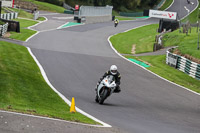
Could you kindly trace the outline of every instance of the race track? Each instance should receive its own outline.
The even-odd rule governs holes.
[[[107,40],[109,36],[140,26],[154,23],[158,23],[158,19],[146,19],[148,20],[143,20],[120,22],[118,27],[114,28],[113,22],[83,25],[64,29],[41,32],[27,42],[27,46],[31,48],[32,51],[43,67],[52,85],[67,98],[75,97],[76,102],[76,106],[93,116],[111,125],[115,128],[119,128],[122,132],[135,133],[200,133],[200,96],[190,92],[182,88],[172,84],[129,62],[123,59],[114,52]],[[114,94],[106,100],[104,105],[100,105],[94,102],[95,94],[94,87],[99,79],[109,68],[111,64],[116,64],[118,67],[122,77],[121,84],[122,92],[119,94]],[[181,18],[188,14],[184,7],[185,5],[191,10],[195,8],[197,4],[197,0],[191,0],[196,4],[193,6],[188,5],[186,0],[175,0],[174,4],[167,10],[180,12],[178,13]],[[48,26],[48,22],[44,29],[39,25],[33,28],[39,30],[45,30]],[[65,22],[59,19],[58,24],[64,24]],[[51,24],[55,22],[53,18]]]

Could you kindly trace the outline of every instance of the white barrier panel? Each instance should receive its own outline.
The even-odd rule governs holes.
[[[1,0],[2,2],[2,6],[5,7],[12,7],[13,1],[14,0],[5,0],[7,1],[3,0],[5,1]]]
[[[176,20],[177,16],[177,13],[175,12],[162,11],[154,10],[149,10],[149,16],[151,17],[160,18],[169,19]]]

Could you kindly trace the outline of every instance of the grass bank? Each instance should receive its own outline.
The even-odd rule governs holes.
[[[110,41],[111,41],[116,50],[122,54],[129,54],[132,49],[132,45],[135,44],[136,46],[136,53],[144,52],[145,51],[149,51],[153,48],[153,44],[155,40],[156,31],[157,25],[150,25],[135,29],[128,32],[118,34],[112,37],[111,37]],[[151,64],[151,67],[147,68],[148,69],[153,72],[171,81],[188,88],[199,93],[200,93],[200,84],[199,80],[191,78],[191,77],[184,73],[167,65],[166,64],[166,58],[165,54],[160,56],[142,56],[144,57],[125,56],[128,58],[132,58],[141,60],[150,64]],[[181,34],[177,31],[170,33],[168,33],[164,39],[165,45],[165,46],[178,45],[179,45],[180,50],[187,53],[197,57],[199,58],[199,51],[196,50],[197,38],[197,34],[193,28],[191,35],[190,33],[187,37],[185,34]],[[144,32],[144,31],[148,31],[149,32]],[[137,45],[139,45],[139,49],[138,47]]]
[[[165,10],[166,9],[172,4],[173,0],[166,0],[164,4],[163,5],[159,10]]]
[[[135,46],[135,52],[136,54],[140,53],[151,52],[153,51],[153,42],[154,44],[156,33],[157,35],[156,29],[158,28],[158,24],[152,24],[154,25],[150,25],[135,29],[129,31],[124,33],[120,33],[116,35],[111,38],[111,41],[114,47],[114,48],[118,50],[118,52],[125,54],[131,54],[133,46],[134,44]]]
[[[94,124],[98,124],[90,119],[78,113],[73,113],[75,114],[69,112],[69,106],[49,87],[46,83],[42,76],[38,67],[33,59],[30,55],[25,47],[1,41],[0,44],[0,102],[0,109],[12,111],[20,112],[37,115],[44,116],[78,122]]]
[[[169,46],[179,46],[178,48],[182,54],[187,54],[199,59],[200,59],[200,50],[197,50],[197,46],[198,38],[197,28],[192,28],[191,33],[187,33],[189,34],[187,35],[183,33],[179,33],[179,30],[173,31],[175,32],[165,34],[163,38],[164,44],[166,47]]]
[[[27,29],[27,27],[34,25],[38,23],[37,21],[28,20],[24,19],[15,19],[15,20],[20,22],[20,33],[12,32],[10,32],[10,34],[9,38],[13,39],[18,40],[24,41],[31,36],[37,32],[32,30]]]
[[[135,20],[135,18],[129,17],[125,17],[117,16],[114,18],[120,20],[118,21],[131,20]]]
[[[28,1],[34,3],[38,8],[38,10],[48,11],[51,12],[64,13],[65,8],[64,8],[60,6],[54,5],[49,3],[37,1],[35,0],[25,0],[23,1]]]

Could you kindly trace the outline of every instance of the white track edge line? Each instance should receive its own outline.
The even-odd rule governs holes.
[[[174,0],[173,1],[170,6],[165,9],[164,11],[168,10],[174,3]]]
[[[182,88],[188,91],[198,95],[200,96],[200,93],[194,92],[196,91],[190,90],[190,89],[183,86],[177,84],[164,78],[160,76],[155,73],[154,73],[151,71],[142,66],[141,66],[138,64],[129,60],[120,54],[113,46],[110,40],[111,37],[115,35],[112,35],[107,38],[109,39],[107,39],[110,45],[110,46],[114,51],[117,55],[126,60],[129,62],[130,62],[142,68],[147,71],[160,78],[172,84]],[[145,26],[147,25],[143,25],[143,26],[136,27],[126,31],[125,32],[135,29]],[[151,24],[146,24],[149,25]],[[117,34],[119,34],[118,32]]]
[[[197,5],[191,12],[181,19],[182,21],[184,19],[189,15],[195,10],[197,9],[199,5],[199,1],[197,0]]]
[[[56,92],[70,107],[71,103],[67,98],[54,88],[54,87],[50,82],[48,79],[48,78],[42,66],[34,55],[29,47],[27,47],[28,50],[30,54],[33,58],[38,66],[40,70],[42,75],[44,78],[46,82],[54,91],[55,92]],[[101,123],[103,126],[96,126],[99,127],[112,127],[112,126],[108,124],[103,122],[104,121],[99,120],[91,115],[83,111],[77,107],[76,108],[77,112],[78,112],[97,122]]]
[[[64,122],[72,124],[80,125],[84,126],[99,127],[103,127],[98,125],[93,125],[81,123],[69,121],[60,119],[46,117],[33,115],[26,114],[14,112],[8,111],[0,110],[0,112],[5,113],[11,114],[24,116],[38,118],[43,119],[56,121],[60,122]]]

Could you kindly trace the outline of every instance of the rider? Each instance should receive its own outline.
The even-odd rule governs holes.
[[[115,27],[117,27],[117,26],[119,22],[119,20],[117,19],[115,19],[114,22]]]
[[[102,79],[109,75],[110,75],[114,76],[116,85],[117,85],[115,91],[114,89],[114,93],[119,93],[121,90],[119,84],[120,86],[120,82],[121,78],[120,74],[117,70],[117,66],[116,65],[112,65],[110,68],[110,70],[106,72],[100,80],[100,82],[98,84],[100,83]]]

